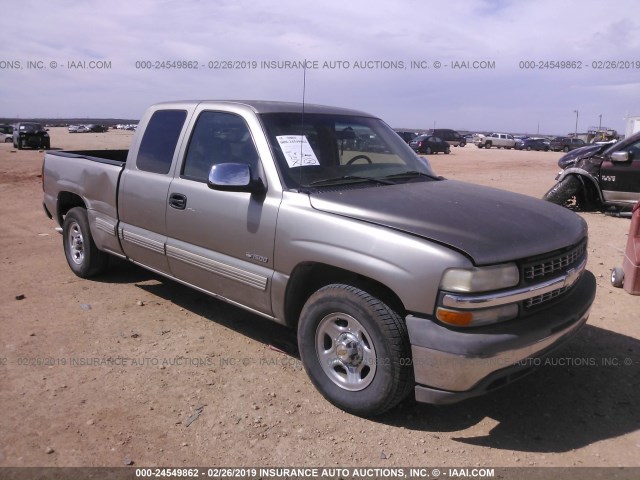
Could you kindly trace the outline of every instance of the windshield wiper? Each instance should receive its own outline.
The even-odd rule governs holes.
[[[313,186],[319,186],[324,185],[339,184],[343,180],[349,180],[366,181],[380,184],[389,185],[393,185],[396,183],[382,178],[347,175],[336,177],[321,179],[310,182],[306,187]]]
[[[388,175],[382,178],[387,179],[393,179],[407,177],[407,178],[424,177],[435,180],[442,180],[443,177],[436,176],[429,174],[413,170],[408,171],[395,174]]]

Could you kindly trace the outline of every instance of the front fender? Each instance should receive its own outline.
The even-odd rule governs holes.
[[[604,202],[603,195],[597,178],[585,169],[577,167],[573,167],[563,170],[556,178],[557,183],[561,182],[568,176],[573,175],[577,177],[582,183],[584,187],[588,181],[593,187],[598,194],[600,201]]]

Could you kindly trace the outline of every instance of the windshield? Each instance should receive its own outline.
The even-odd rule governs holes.
[[[380,120],[368,117],[322,114],[278,113],[261,114],[283,182],[290,189],[368,182],[379,185],[409,181],[431,180],[436,178],[426,159],[417,156],[411,149],[390,127]]]
[[[23,123],[25,124],[20,124],[20,129],[21,131],[34,132],[38,132],[43,130],[42,125],[37,123]]]

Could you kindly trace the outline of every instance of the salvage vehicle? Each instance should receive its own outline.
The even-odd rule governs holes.
[[[431,129],[426,132],[427,135],[438,137],[446,142],[451,146],[458,147],[466,147],[466,138],[461,135],[457,131],[450,129],[439,129]]]
[[[550,145],[551,150],[556,151],[562,151],[566,153],[573,150],[586,146],[588,144],[582,140],[578,138],[560,137],[556,137],[551,140]]]
[[[5,125],[4,124],[0,125],[0,142],[5,143],[7,143],[12,142],[13,134],[13,126],[9,125]]]
[[[26,147],[48,149],[50,148],[50,138],[45,128],[40,123],[30,122],[20,122],[15,124],[13,130],[13,148],[22,149]]]
[[[516,142],[515,149],[520,150],[525,150],[529,151],[533,150],[540,151],[549,151],[550,147],[548,143],[543,140],[545,139],[535,138],[527,138]]]
[[[589,145],[575,150],[560,158],[558,164],[562,169],[556,178],[556,184],[545,194],[544,199],[556,204],[574,206],[585,210],[594,209],[611,208],[615,210],[630,210],[636,202],[640,200],[640,132],[622,141],[614,144]]]
[[[417,153],[430,155],[429,154],[441,152],[446,154],[450,154],[450,147],[449,143],[438,137],[430,135],[421,135],[409,142],[410,147]]]
[[[489,149],[493,147],[504,148],[508,149],[515,148],[516,141],[513,135],[507,134],[497,133],[493,133],[487,136],[481,135],[474,137],[474,144],[479,148],[485,148]]]
[[[574,336],[586,322],[595,294],[595,277],[586,269],[588,236],[586,222],[573,212],[531,197],[441,178],[386,123],[374,116],[350,109],[292,103],[253,101],[190,101],[155,104],[144,114],[129,150],[46,152],[43,167],[44,210],[61,226],[63,249],[70,269],[82,279],[104,272],[110,255],[126,259],[161,275],[296,330],[300,357],[313,385],[333,404],[356,415],[373,416],[394,407],[412,391],[419,402],[447,404],[489,392],[533,370],[538,359]],[[365,135],[378,140],[374,150],[353,141]]]

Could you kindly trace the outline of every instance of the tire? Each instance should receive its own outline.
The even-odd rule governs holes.
[[[450,148],[446,148],[444,152],[446,154],[450,154]]]
[[[624,283],[624,272],[622,268],[620,267],[616,267],[612,269],[611,274],[611,283],[613,287],[618,288],[622,288]]]
[[[486,142],[488,143],[485,143],[484,147],[487,149],[489,149],[493,146],[492,145],[490,142]]]
[[[558,183],[547,192],[543,198],[545,200],[558,205],[563,206],[575,195],[578,193],[582,185],[580,179],[573,175],[569,175],[560,182]]]
[[[432,149],[430,147],[426,147],[425,152],[425,154],[430,154],[432,153]]]
[[[566,146],[563,148],[563,152],[567,153],[569,152],[569,148],[570,147]]]
[[[75,274],[82,278],[89,278],[103,272],[106,268],[108,261],[108,255],[98,249],[93,241],[85,209],[80,207],[75,207],[67,212],[63,224],[63,246],[68,265]]]
[[[378,415],[396,406],[414,387],[413,369],[411,365],[411,352],[406,325],[398,313],[380,299],[356,287],[343,284],[331,284],[320,289],[308,299],[301,313],[298,331],[298,345],[303,365],[312,382],[321,394],[334,405],[350,413],[361,416],[371,416]]]
[[[20,150],[24,149],[23,148],[23,143],[21,139],[18,139],[17,145],[17,149]]]
[[[464,147],[466,146],[466,142],[461,142],[459,145],[459,147]]]

